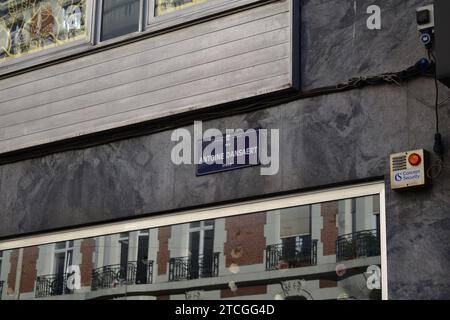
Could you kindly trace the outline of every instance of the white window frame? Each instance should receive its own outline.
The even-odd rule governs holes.
[[[199,221],[223,218],[286,208],[361,197],[379,194],[380,198],[380,228],[381,246],[382,292],[382,300],[388,300],[386,224],[385,189],[384,182],[372,182],[329,189],[325,189],[304,193],[287,195],[220,206],[174,213],[107,224],[100,226],[87,227],[26,237],[10,240],[0,241],[0,250],[7,250],[54,243],[64,241],[88,238],[141,230],[182,224]]]
[[[212,225],[204,225],[207,220],[203,220],[199,222],[201,226],[197,227],[191,227],[189,224],[189,235],[190,237],[190,233],[197,232],[199,232],[199,255],[203,255],[204,253],[204,245],[205,231],[211,230],[215,231],[215,223]],[[188,239],[188,243],[187,247],[189,248],[189,236]]]

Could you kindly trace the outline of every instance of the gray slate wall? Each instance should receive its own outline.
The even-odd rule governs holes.
[[[386,176],[388,245],[388,269],[389,293],[391,299],[450,298],[450,172],[448,165],[430,190],[401,193],[389,191],[388,159],[389,153],[418,148],[432,150],[434,130],[434,83],[432,79],[418,79],[398,86],[392,85],[372,87],[344,93],[299,100],[271,108],[205,122],[205,127],[230,128],[264,127],[280,129],[282,154],[279,174],[271,177],[259,176],[259,167],[196,178],[194,166],[173,166],[170,160],[170,131],[22,162],[0,166],[0,236],[8,236],[142,215],[294,190],[299,190]],[[426,53],[419,43],[415,23],[415,8],[428,2],[416,0],[357,1],[356,16],[352,0],[312,0],[303,2],[303,26],[302,63],[303,89],[307,90],[344,81],[349,77],[401,70],[413,64]],[[365,28],[365,9],[373,2],[383,9],[382,31],[370,31]],[[450,148],[450,108],[448,103],[441,107],[441,132]],[[450,95],[450,91],[441,86],[441,100]],[[445,157],[448,163],[450,159],[448,152]]]

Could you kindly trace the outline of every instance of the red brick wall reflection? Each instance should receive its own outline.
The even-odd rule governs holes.
[[[226,267],[228,268],[232,264],[236,264],[240,266],[258,264],[264,263],[264,252],[266,245],[266,240],[264,234],[264,227],[266,223],[266,212],[251,214],[249,215],[226,218],[225,227],[227,235],[227,239],[224,248],[224,252],[226,259]]]
[[[35,246],[36,247],[31,247],[23,249],[23,259],[20,290],[20,293],[29,293],[34,291],[34,287],[37,275],[37,271],[36,267],[39,254],[39,248]]]
[[[95,250],[95,246],[96,242],[94,238],[86,239],[82,240],[80,250],[82,257],[82,261],[80,266],[81,278],[81,286],[90,286],[92,278],[92,271],[94,267],[93,256]]]
[[[332,255],[336,255],[336,242],[338,235],[338,229],[336,223],[337,216],[338,212],[338,202],[329,202],[321,204],[321,215],[323,218],[323,228],[321,231],[321,240],[323,244],[323,256]]]
[[[167,265],[169,261],[170,256],[170,252],[168,248],[168,242],[171,236],[171,226],[167,226],[169,227],[163,227],[159,228],[158,233],[159,246],[159,250],[157,254],[158,274],[159,275],[163,275],[167,274]]]

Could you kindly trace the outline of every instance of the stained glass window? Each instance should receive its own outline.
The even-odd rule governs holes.
[[[0,62],[8,59],[15,58],[48,48],[71,42],[85,38],[87,34],[86,29],[86,0],[0,0]]]

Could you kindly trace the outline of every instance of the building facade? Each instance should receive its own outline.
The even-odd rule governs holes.
[[[430,1],[215,0],[183,1],[149,0],[106,0],[4,1],[0,6],[0,283],[2,300],[31,299],[176,299],[445,299],[450,297],[449,217],[450,187],[447,149],[441,156],[432,152],[436,128],[448,142],[450,91],[429,73],[434,54],[420,43],[415,11]],[[199,174],[199,164],[173,162],[174,151],[183,133],[194,137],[189,145],[195,158],[196,125],[201,120],[203,132],[212,128],[224,135],[227,129],[269,130],[270,165],[261,159],[257,164]],[[429,150],[427,187],[395,191],[391,189],[390,154],[420,149]],[[269,174],[261,174],[267,165],[277,168]],[[257,149],[264,149],[264,139],[258,138]]]

